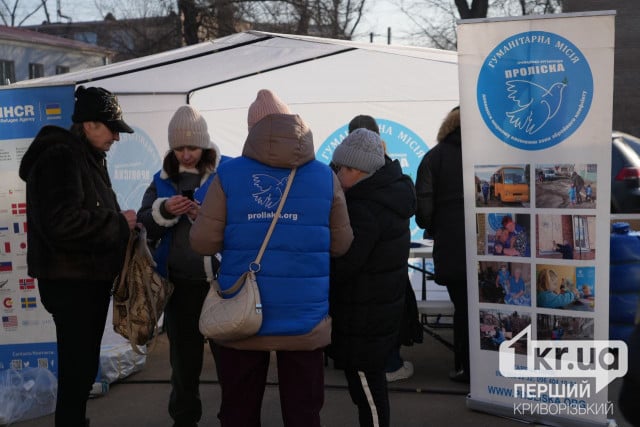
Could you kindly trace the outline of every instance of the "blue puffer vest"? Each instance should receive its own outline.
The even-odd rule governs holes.
[[[159,274],[168,279],[168,262],[169,250],[171,246],[172,234],[170,230],[163,237],[160,243],[154,252],[154,259],[157,264],[157,270]],[[169,178],[161,178],[161,170],[154,175],[153,180],[155,185],[158,198],[169,198],[177,194],[176,188]],[[211,173],[207,179],[194,193],[194,200],[201,204],[212,181],[216,173]]]
[[[328,313],[329,285],[330,212],[333,198],[333,179],[329,168],[315,159],[298,168],[289,194],[261,262],[261,268],[257,275],[263,309],[263,323],[258,335],[268,336],[308,334]],[[240,157],[221,164],[217,172],[226,198],[227,214],[219,282],[222,289],[230,288],[256,257],[277,207],[291,169],[270,167],[247,157]]]

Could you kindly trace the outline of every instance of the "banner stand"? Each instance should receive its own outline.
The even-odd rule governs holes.
[[[615,11],[469,20],[459,21],[457,30],[465,219],[470,358],[470,390],[467,400],[468,408],[526,422],[563,427],[616,425],[607,385],[627,372],[627,346],[622,340],[609,340],[609,283],[612,115]]]

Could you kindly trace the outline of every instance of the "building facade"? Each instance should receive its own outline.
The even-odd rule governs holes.
[[[46,23],[24,27],[42,34],[47,34],[106,48],[114,51],[113,62],[118,62],[183,47],[180,17],[175,14],[159,17],[152,17],[117,20],[112,14],[108,14],[103,20],[95,21],[56,23]]]
[[[114,52],[108,49],[89,44],[38,33],[20,28],[0,26],[0,85],[5,85],[23,80],[60,74],[103,65],[110,63]]]

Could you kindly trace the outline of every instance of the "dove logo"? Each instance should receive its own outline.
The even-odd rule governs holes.
[[[568,40],[556,34],[538,31],[515,34],[501,42],[486,58],[481,69],[477,86],[477,102],[482,117],[486,125],[497,138],[514,147],[525,150],[539,150],[552,147],[567,139],[581,126],[590,109],[593,95],[593,77],[587,60],[577,47]]]
[[[285,175],[283,178],[279,179],[270,175],[264,174],[254,174],[252,177],[254,186],[257,190],[252,195],[255,201],[260,205],[266,208],[270,209],[278,206],[288,180],[289,174]]]
[[[499,372],[506,377],[521,378],[525,377],[538,378],[550,378],[555,379],[549,383],[556,384],[555,378],[595,378],[596,394],[616,378],[626,375],[628,364],[628,350],[625,342],[618,340],[609,341],[605,340],[579,340],[565,341],[543,340],[530,340],[531,324],[511,339],[501,343],[499,349]],[[515,344],[521,339],[526,339],[526,366],[522,366],[516,363]],[[576,397],[574,396],[559,396],[563,397]],[[528,390],[525,395],[531,394]],[[516,395],[522,395],[522,391]]]

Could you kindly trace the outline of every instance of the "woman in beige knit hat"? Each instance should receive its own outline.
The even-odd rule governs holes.
[[[199,392],[199,379],[203,362],[203,349],[204,337],[199,333],[198,322],[202,305],[209,288],[209,282],[218,268],[219,262],[215,257],[198,255],[189,246],[189,232],[193,222],[198,216],[200,207],[220,161],[220,151],[210,138],[206,121],[197,109],[188,104],[177,108],[168,126],[168,142],[170,150],[164,158],[163,168],[154,175],[152,182],[146,191],[137,218],[146,227],[148,237],[151,241],[159,273],[171,280],[175,289],[166,306],[164,324],[169,338],[172,388],[169,400],[169,413],[174,421],[174,426],[195,426],[201,417],[202,409]]]
[[[220,251],[222,258],[218,281],[222,290],[230,288],[256,257],[279,203],[291,170],[297,168],[288,196],[268,244],[256,276],[261,297],[263,318],[261,328],[256,335],[243,340],[219,343],[218,359],[222,398],[219,416],[222,427],[259,426],[262,401],[266,383],[271,351],[276,353],[281,406],[284,425],[291,427],[320,427],[320,413],[324,400],[324,348],[330,341],[331,320],[328,316],[329,292],[329,257],[344,253],[351,243],[352,234],[343,193],[337,178],[328,166],[316,160],[311,131],[302,118],[295,114],[271,90],[262,89],[249,108],[247,119],[249,131],[241,156],[222,163],[202,206],[202,210],[191,230],[191,246],[199,253],[212,255]]]

